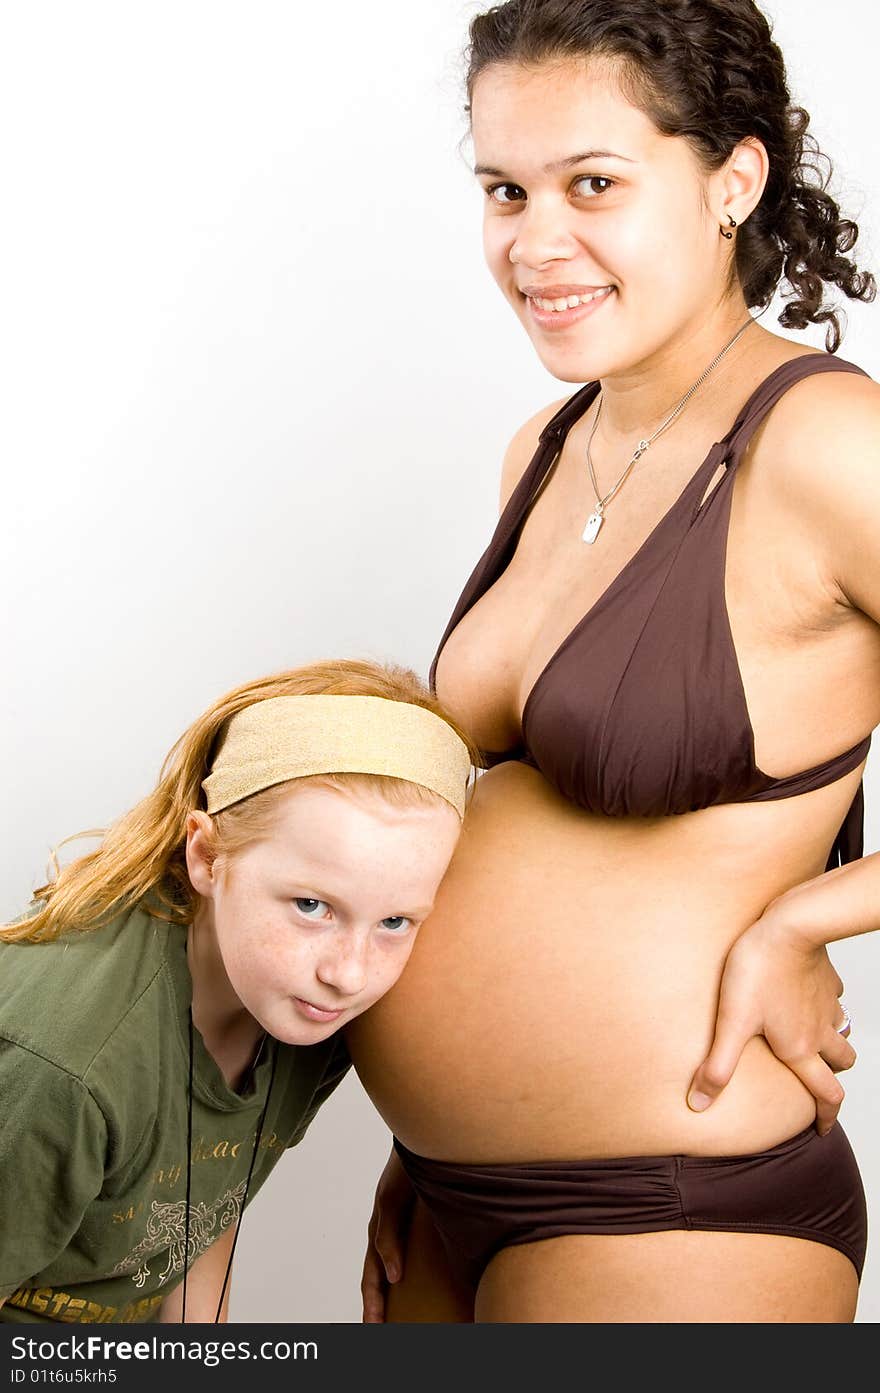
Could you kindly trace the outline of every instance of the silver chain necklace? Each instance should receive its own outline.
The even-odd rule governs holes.
[[[600,418],[602,399],[600,395],[586,447],[586,457],[591,480],[597,502],[583,529],[582,540],[588,544],[594,544],[603,523],[605,509],[623,485],[636,463],[658,437],[669,428],[704,381],[754,320],[751,314],[732,338],[720,351],[654,433],[647,438],[640,439],[634,452],[622,473],[610,491],[603,496],[599,491],[591,455],[591,446]]]

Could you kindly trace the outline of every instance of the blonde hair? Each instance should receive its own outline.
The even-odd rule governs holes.
[[[185,731],[164,760],[157,787],[104,833],[100,847],[57,870],[55,877],[33,892],[32,903],[39,907],[23,921],[0,927],[0,941],[49,941],[68,931],[96,928],[127,904],[143,899],[153,916],[182,924],[190,923],[199,901],[186,870],[186,820],[191,811],[206,808],[201,785],[211,769],[212,758],[228,719],[255,702],[274,697],[322,694],[376,696],[420,706],[443,718],[465,742],[474,764],[479,763],[476,749],[414,672],[403,667],[362,660],[331,660],[283,672],[236,687],[218,700]],[[278,802],[291,792],[291,781],[261,791],[212,816],[215,854],[230,857],[263,834],[270,827]],[[420,785],[391,776],[347,773],[311,776],[294,781],[297,785],[318,784],[348,793],[377,797],[396,806],[443,805],[444,800]]]

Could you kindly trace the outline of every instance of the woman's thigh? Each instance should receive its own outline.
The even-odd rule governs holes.
[[[647,1234],[568,1236],[506,1248],[486,1267],[476,1299],[477,1322],[665,1323],[850,1323],[854,1318],[858,1289],[856,1273],[848,1258],[829,1245],[785,1236],[728,1232],[668,1231]]]
[[[473,1293],[456,1279],[451,1269],[441,1240],[424,1204],[417,1199],[410,1225],[404,1263],[404,1275],[400,1281],[389,1288],[386,1303],[386,1321],[393,1323],[469,1323],[473,1321]]]

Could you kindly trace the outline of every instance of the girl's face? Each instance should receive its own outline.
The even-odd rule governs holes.
[[[207,815],[190,814],[187,855],[191,879],[202,900],[195,928],[214,943],[228,984],[228,1005],[232,1012],[240,1005],[271,1035],[289,1044],[308,1045],[321,1041],[373,1004],[396,982],[410,955],[419,926],[429,913],[458,838],[461,823],[454,809],[444,803],[398,808],[378,799],[365,799],[313,784],[294,790],[280,802],[270,832],[229,859],[211,860]]]
[[[472,99],[472,124],[477,176],[485,192],[484,249],[491,273],[526,329],[545,367],[562,381],[583,382],[633,368],[674,339],[686,338],[690,325],[722,299],[726,282],[725,243],[710,207],[717,175],[706,176],[685,139],[662,136],[647,116],[622,96],[607,63],[571,61],[535,68],[503,64],[490,66],[477,78]]]

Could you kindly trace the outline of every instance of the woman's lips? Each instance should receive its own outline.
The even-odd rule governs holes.
[[[526,296],[529,318],[542,329],[557,332],[568,328],[595,313],[612,298],[615,292],[613,287],[604,287],[585,303],[579,303],[562,310],[541,308],[536,300],[541,299],[551,300],[570,297],[549,295],[537,296],[533,293]]]
[[[311,1020],[324,1023],[335,1021],[343,1013],[342,1008],[334,1010],[326,1010],[300,998],[292,997],[293,1001],[301,1013]]]

